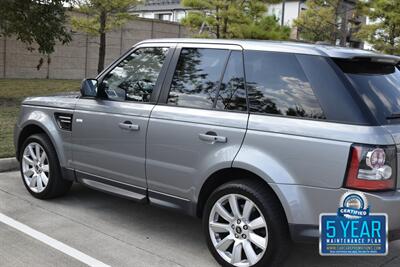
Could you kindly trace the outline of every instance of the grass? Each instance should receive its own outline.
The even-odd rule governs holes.
[[[74,80],[61,80],[23,79],[0,79],[0,158],[16,156],[13,144],[13,129],[19,113],[20,104],[23,99],[29,96],[47,95],[62,92],[75,91],[79,90],[80,81]]]

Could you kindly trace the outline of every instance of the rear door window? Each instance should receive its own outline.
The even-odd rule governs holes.
[[[245,67],[250,111],[252,112],[293,117],[297,117],[317,119],[325,119],[324,113],[303,70],[294,54],[258,51],[245,51]]]

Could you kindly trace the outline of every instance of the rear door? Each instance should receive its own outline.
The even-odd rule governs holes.
[[[216,170],[231,167],[232,162],[239,149],[245,134],[248,115],[244,80],[242,50],[237,46],[182,44],[177,46],[161,95],[158,105],[153,109],[148,127],[146,170],[150,201],[160,203],[164,200],[171,202],[176,201],[178,208],[186,205],[190,201],[196,199],[196,190],[208,176]]]
[[[112,184],[116,182],[120,185],[124,184],[137,189],[136,191],[144,194],[146,189],[145,164],[145,147],[146,133],[150,114],[156,101],[169,58],[173,55],[174,44],[145,44],[136,48],[113,66],[99,80],[99,86],[104,87],[104,93],[97,98],[82,98],[77,102],[72,129],[73,129],[73,164],[79,179],[96,180],[105,183]]]

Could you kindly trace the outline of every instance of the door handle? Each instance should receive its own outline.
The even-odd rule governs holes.
[[[139,131],[140,129],[139,125],[133,124],[130,121],[126,121],[122,123],[119,123],[119,127],[122,129],[124,129],[134,131]]]
[[[212,144],[217,143],[225,143],[227,142],[227,138],[223,136],[219,136],[214,132],[210,131],[204,134],[199,134],[199,139],[203,141],[211,142]]]

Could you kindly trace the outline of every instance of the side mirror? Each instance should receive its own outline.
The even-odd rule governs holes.
[[[97,92],[98,82],[96,79],[84,79],[81,84],[81,88],[80,89],[82,97],[95,97],[97,96]]]

